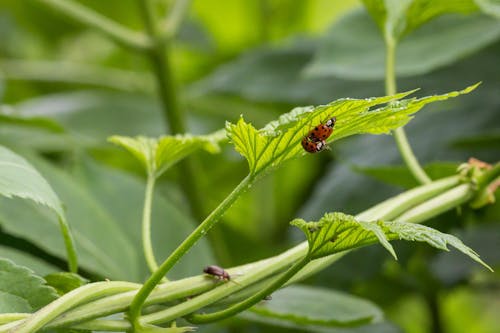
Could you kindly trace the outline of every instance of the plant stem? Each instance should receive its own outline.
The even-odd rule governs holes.
[[[46,324],[59,315],[75,306],[96,298],[131,290],[137,290],[138,284],[126,282],[98,282],[75,289],[49,304],[30,316],[18,326],[14,328],[15,332],[24,333],[35,332],[39,330]]]
[[[410,171],[416,179],[416,180],[422,184],[427,184],[433,182],[425,172],[419,163],[407,139],[404,129],[401,127],[394,130],[394,137],[401,155]],[[397,93],[395,67],[395,61],[396,41],[391,37],[386,36],[385,40],[386,44],[386,68],[385,83],[386,95],[393,95]]]
[[[240,182],[240,183],[224,200],[177,248],[171,254],[151,276],[144,284],[132,301],[128,314],[128,318],[134,325],[134,326],[138,324],[137,319],[140,314],[143,304],[148,296],[155,287],[181,257],[203,236],[213,227],[236,200],[253,182],[253,178],[249,175]]]
[[[148,174],[146,187],[145,194],[145,198],[143,210],[142,225],[142,239],[144,255],[150,272],[154,272],[158,269],[158,265],[156,259],[154,255],[154,251],[152,246],[151,233],[151,224],[152,202],[153,195],[155,182],[156,180],[154,174]]]
[[[167,18],[164,22],[161,27],[161,33],[165,38],[169,39],[173,38],[176,34],[188,10],[192,0],[175,0],[171,8],[170,12]]]
[[[167,126],[171,134],[185,133],[186,129],[185,120],[180,107],[177,88],[172,69],[169,48],[170,40],[165,40],[161,35],[151,0],[138,0],[146,29],[150,38],[154,43],[149,55],[157,81],[158,91],[162,104],[163,115]],[[195,217],[201,216],[202,207],[200,195],[197,190],[197,185],[195,168],[192,159],[186,159],[180,163],[179,167],[180,173],[180,181],[183,191],[189,199],[190,205]]]
[[[147,50],[150,46],[149,42],[146,36],[142,34],[131,30],[127,28],[90,9],[85,6],[71,0],[37,0],[41,3],[85,25],[95,29],[122,45],[135,50],[142,51]]]
[[[208,314],[194,314],[188,317],[187,320],[195,324],[199,324],[208,323],[224,319],[234,315],[247,309],[256,304],[279,288],[304,267],[310,261],[309,256],[305,256],[302,260],[298,261],[283,274],[275,279],[267,286],[249,298],[226,309]]]
[[[69,226],[64,216],[59,216],[58,220],[65,245],[68,258],[69,271],[75,273],[78,271],[78,259],[76,251],[75,243]]]

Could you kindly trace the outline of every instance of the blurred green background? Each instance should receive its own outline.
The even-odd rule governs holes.
[[[2,0],[0,7],[0,142],[26,158],[44,175],[66,205],[69,223],[73,227],[84,275],[93,279],[105,278],[141,281],[148,275],[140,246],[140,222],[145,178],[140,167],[129,155],[106,142],[107,137],[114,134],[156,136],[168,133],[150,64],[143,54],[126,49],[97,32],[34,1]],[[204,134],[223,128],[226,121],[234,121],[243,113],[257,128],[296,106],[322,104],[343,97],[365,98],[384,94],[384,50],[381,35],[359,1],[306,0],[194,0],[170,49],[173,73],[189,133]],[[203,266],[210,263],[231,266],[274,255],[303,239],[301,235],[290,230],[288,222],[296,217],[315,219],[330,211],[357,213],[384,199],[417,185],[403,165],[391,136],[359,136],[335,144],[330,151],[296,160],[261,180],[227,214],[207,240],[197,245],[174,271],[175,278],[200,273]],[[452,174],[458,165],[472,156],[493,163],[500,158],[500,12],[478,10],[468,15],[448,14],[433,20],[405,38],[397,53],[398,91],[420,88],[418,96],[448,92],[482,81],[481,86],[473,93],[423,110],[406,128],[411,144],[433,178]],[[500,281],[498,273],[490,274],[457,253],[440,253],[423,245],[395,244],[400,259],[397,263],[376,245],[354,252],[306,283],[343,290],[372,300],[383,308],[387,317],[404,332],[492,333],[500,331]],[[189,158],[194,167],[193,182],[201,201],[194,205],[183,189],[179,168],[174,168],[161,178],[154,204],[153,223],[154,244],[158,259],[164,257],[246,176],[247,165],[228,144],[218,156],[201,153]],[[0,254],[43,275],[64,269],[64,248],[54,217],[42,208],[20,200],[0,199]],[[498,204],[475,211],[465,207],[430,221],[431,227],[458,235],[493,267],[500,266],[500,208]],[[136,0],[80,0],[81,4],[137,32],[144,29]],[[227,324],[204,328],[202,332],[288,332],[292,330],[237,320]],[[169,1],[157,0],[158,11],[163,11]]]

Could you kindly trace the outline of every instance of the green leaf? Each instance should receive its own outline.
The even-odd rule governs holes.
[[[484,13],[491,15],[497,18],[497,19],[500,18],[500,1],[498,0],[475,0],[475,2]]]
[[[58,216],[59,225],[64,239],[69,265],[69,269],[73,272],[77,270],[77,259],[75,247],[69,227],[66,220],[66,216],[61,202],[46,180],[42,177],[38,171],[34,168],[23,158],[0,145],[0,194],[9,198],[16,197],[33,200],[35,202],[46,206],[55,211]]]
[[[441,17],[430,22],[405,38],[399,43],[396,52],[396,73],[398,77],[423,74],[453,63],[497,41],[500,36],[500,25],[498,21],[479,14],[465,16],[451,15]],[[311,78],[332,77],[363,80],[383,79],[385,75],[385,45],[383,40],[365,11],[357,10],[347,15],[337,22],[328,30],[313,59],[305,69],[306,75]],[[468,44],[462,41],[469,40]]]
[[[310,324],[315,324],[333,327],[344,326],[357,326],[363,324],[378,322],[382,320],[383,315],[381,310],[371,302],[352,295],[330,289],[314,287],[293,285],[280,290],[272,294],[272,299],[253,307],[250,311],[260,316],[276,318],[303,325]]]
[[[6,259],[0,258],[0,313],[27,312],[34,312],[57,298],[57,292],[51,287],[46,285],[44,280],[40,277],[35,275],[32,271],[24,267],[17,265],[11,261]]]
[[[364,4],[379,27],[382,31],[386,39],[388,38],[396,40],[409,33],[433,18],[446,13],[459,13],[466,14],[476,11],[477,7],[473,0],[450,1],[446,0],[386,0],[382,1],[378,0],[363,0]]]
[[[385,234],[380,225],[376,223],[359,221],[352,216],[341,213],[327,213],[317,222],[307,222],[301,219],[292,220],[291,224],[301,229],[306,235],[309,245],[309,254],[312,259],[320,258],[328,255],[374,243],[378,241],[397,259],[396,255]]]
[[[86,279],[77,274],[73,273],[65,272],[60,272],[56,273],[52,273],[44,277],[48,285],[49,285],[56,289],[59,295],[63,295],[89,282],[90,281]]]
[[[27,117],[19,115],[15,115],[7,114],[0,113],[0,123],[5,124],[11,124],[23,126],[28,127],[32,127],[44,129],[48,131],[56,133],[60,133],[64,132],[63,127],[55,121],[48,118],[42,117]]]
[[[186,135],[164,136],[156,139],[139,136],[134,138],[119,136],[113,136],[109,138],[109,141],[121,146],[126,149],[136,157],[141,163],[148,174],[158,178],[167,169],[180,160],[199,149],[203,149],[212,153],[219,152],[218,142],[224,140],[224,131],[219,131],[209,135],[201,136]]]
[[[313,259],[325,256],[349,249],[355,248],[379,242],[396,258],[394,251],[387,240],[402,240],[424,242],[436,248],[443,250],[448,251],[448,245],[450,245],[482,265],[492,271],[490,267],[480,259],[478,254],[464,244],[457,238],[451,235],[443,233],[429,227],[423,225],[403,222],[386,222],[382,221],[372,222],[357,221],[355,217],[341,213],[327,213],[317,222],[307,222],[301,219],[297,219],[291,222],[291,224],[301,229],[306,235],[309,245],[309,254]]]
[[[411,115],[429,103],[446,99],[470,92],[478,85],[476,84],[461,91],[426,97],[419,99],[414,98],[410,99],[399,100],[412,92],[402,93],[397,95],[366,99],[341,99],[322,106],[297,108],[281,116],[277,121],[273,121],[259,131],[241,118],[236,124],[226,123],[226,130],[237,151],[247,159],[251,174],[256,175],[270,167],[276,167],[286,160],[305,154],[300,142],[305,135],[315,126],[334,116],[337,120],[333,134],[328,138],[328,142],[335,141],[354,134],[382,134],[404,125],[411,119]]]
[[[72,222],[72,226],[82,268],[99,276],[115,280],[142,281],[150,275],[141,253],[141,229],[140,222],[144,197],[144,184],[142,180],[124,172],[106,167],[86,158],[79,161],[74,173],[69,173],[31,155],[30,160],[50,182],[65,203],[68,217]],[[45,209],[22,200],[6,200],[0,200],[0,223],[4,232],[27,240],[53,256],[60,257],[64,249],[61,239],[57,235],[57,219]],[[152,233],[154,250],[159,258],[167,256],[191,231],[195,225],[193,220],[160,193],[156,193],[153,202],[153,220],[160,222],[153,225]],[[172,270],[172,279],[195,274],[208,262],[213,262],[208,242],[203,240]]]
[[[352,170],[367,175],[373,178],[392,185],[400,186],[406,189],[409,189],[415,187],[420,184],[415,179],[408,169],[408,168],[402,165],[394,166],[389,166],[368,167],[360,166],[354,166]],[[431,179],[440,179],[457,173],[458,163],[447,162],[435,162],[425,166],[424,169]]]

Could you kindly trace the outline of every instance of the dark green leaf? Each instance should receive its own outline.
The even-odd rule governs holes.
[[[71,220],[82,268],[110,279],[126,279],[130,281],[141,281],[148,276],[148,270],[142,257],[140,224],[144,191],[144,182],[118,170],[113,170],[86,160],[81,161],[77,174],[70,174],[52,166],[32,156],[30,159],[51,183],[65,203],[68,217]],[[0,220],[5,232],[27,239],[52,255],[61,257],[63,245],[57,234],[57,222],[54,217],[35,205],[29,205],[20,200],[6,202],[0,201]],[[158,258],[165,258],[191,231],[194,222],[158,192],[153,203],[153,228],[153,245]],[[213,260],[206,242],[202,240],[172,272],[175,277],[199,273],[200,267]]]
[[[37,310],[57,298],[57,292],[51,287],[46,285],[45,282],[41,277],[34,275],[32,271],[24,267],[16,265],[11,261],[6,259],[0,258],[0,313],[25,312],[32,312]]]
[[[462,58],[495,42],[500,36],[500,26],[499,21],[477,14],[469,16],[445,16],[432,21],[410,35],[399,43],[396,52],[396,76],[401,77],[427,73],[444,66],[454,63]],[[332,76],[349,79],[383,79],[385,75],[385,43],[365,12],[359,10],[351,13],[340,20],[328,31],[313,60],[306,68],[306,74],[311,77],[319,77]]]
[[[383,315],[381,310],[372,303],[366,300],[334,290],[322,288],[302,286],[290,286],[272,294],[272,299],[252,308],[251,311],[259,316],[275,318],[292,322],[300,325],[313,324],[328,326],[332,327],[341,326],[358,326],[364,324],[378,322],[382,319]]]
[[[379,180],[388,184],[396,185],[408,189],[419,185],[412,174],[410,172],[406,166],[391,166],[369,167],[353,166],[354,171],[370,176],[375,179]],[[425,166],[424,169],[431,179],[440,179],[457,173],[458,163],[435,162]]]

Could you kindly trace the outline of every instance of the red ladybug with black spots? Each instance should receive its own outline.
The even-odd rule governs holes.
[[[332,117],[332,118],[321,124],[313,128],[302,140],[302,145],[305,150],[310,153],[315,153],[323,150],[326,146],[325,140],[332,134],[336,121],[336,117]]]

